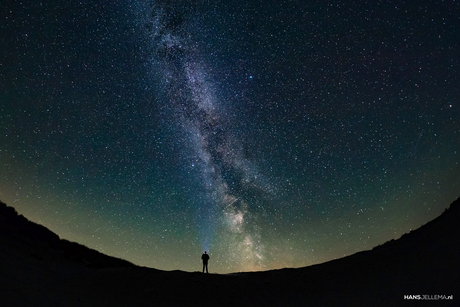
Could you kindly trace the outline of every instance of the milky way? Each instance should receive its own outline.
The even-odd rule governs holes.
[[[399,3],[378,0],[366,3],[317,1],[125,1],[64,2],[5,1],[0,14],[0,199],[31,220],[43,224],[62,237],[137,264],[167,270],[201,271],[201,255],[205,249],[210,253],[209,271],[218,273],[306,266],[349,255],[397,238],[438,216],[460,193],[460,107],[460,65],[458,55],[458,4],[454,1]]]
[[[243,154],[240,141],[235,138],[231,121],[225,109],[225,101],[220,100],[212,81],[213,76],[205,62],[201,60],[199,48],[187,32],[187,18],[184,6],[176,3],[154,5],[145,25],[147,38],[151,41],[153,51],[152,58],[152,70],[157,71],[157,82],[160,86],[159,91],[165,94],[164,100],[171,108],[169,115],[174,117],[175,123],[182,129],[177,137],[185,139],[185,144],[177,154],[186,156],[183,167],[189,178],[190,205],[194,206],[197,212],[195,224],[198,228],[202,249],[208,250],[218,246],[220,251],[228,255],[232,261],[244,262],[246,267],[254,269],[261,265],[263,258],[263,243],[258,225],[258,216],[264,212],[264,199],[268,197],[272,188],[257,171],[254,162],[247,159]],[[216,231],[220,233],[219,239],[215,236]],[[252,208],[256,206],[257,212]]]

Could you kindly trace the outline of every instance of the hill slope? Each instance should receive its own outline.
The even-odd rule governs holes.
[[[0,297],[5,306],[184,306],[202,304],[220,306],[395,306],[411,304],[414,300],[405,300],[404,295],[429,295],[430,303],[445,306],[458,303],[460,276],[460,230],[456,223],[460,217],[460,199],[452,204],[442,215],[418,229],[373,249],[329,262],[299,269],[285,269],[263,272],[239,273],[226,275],[193,273],[177,271],[168,272],[134,266],[129,262],[100,254],[81,245],[63,240],[44,227],[28,221],[23,217],[17,215],[13,208],[0,203]],[[434,295],[454,295],[454,300],[435,300]]]

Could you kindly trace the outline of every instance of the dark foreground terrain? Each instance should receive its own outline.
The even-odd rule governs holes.
[[[458,223],[460,219],[460,198],[440,216],[417,230],[375,248],[333,261],[304,268],[233,274],[226,275],[193,273],[178,271],[164,271],[136,266],[126,261],[107,256],[79,244],[63,240],[43,226],[31,222],[16,213],[14,209],[0,202],[0,306],[243,306],[460,306],[460,233]],[[406,295],[420,295],[426,300],[407,299]],[[453,296],[453,299],[443,299],[437,295]]]

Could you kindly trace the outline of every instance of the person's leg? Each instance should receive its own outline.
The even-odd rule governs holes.
[[[204,274],[206,264],[204,262],[203,265],[203,272]]]
[[[206,273],[208,273],[208,264],[206,262]]]

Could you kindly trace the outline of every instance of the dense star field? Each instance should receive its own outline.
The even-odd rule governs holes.
[[[215,273],[307,266],[368,249],[408,232],[439,215],[460,193],[460,129],[459,4],[455,1],[371,1],[360,3],[345,1],[131,1],[27,1],[3,0],[0,15],[0,199],[34,221],[43,224],[62,237],[134,263],[166,270],[201,271],[201,254],[206,249],[210,253],[209,271]]]

